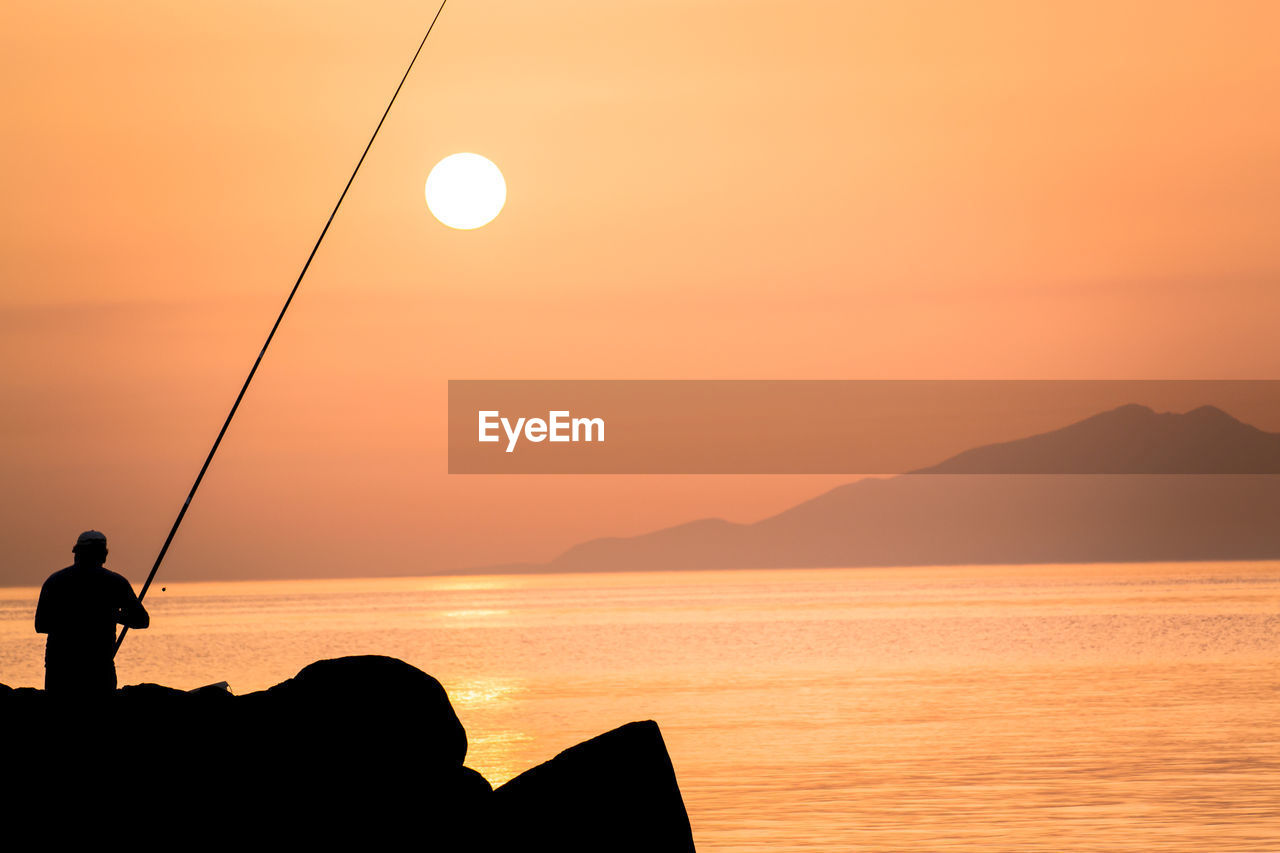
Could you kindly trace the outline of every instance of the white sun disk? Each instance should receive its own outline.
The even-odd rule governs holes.
[[[501,172],[493,162],[480,155],[472,153],[457,153],[444,158],[431,169],[425,185],[425,198],[431,213],[444,224],[455,229],[466,230],[478,228],[491,222],[503,208],[506,198],[506,184]]]

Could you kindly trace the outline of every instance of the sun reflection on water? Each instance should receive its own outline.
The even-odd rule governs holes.
[[[481,773],[495,788],[527,769],[523,764],[527,745],[534,740],[533,734],[517,729],[468,726],[468,752],[467,765]],[[474,677],[452,682],[446,686],[450,699],[463,722],[501,719],[508,722],[516,716],[510,712],[518,699],[528,688],[516,678]]]

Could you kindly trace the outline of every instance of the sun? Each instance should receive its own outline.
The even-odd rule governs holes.
[[[460,230],[476,229],[491,222],[503,208],[507,195],[506,183],[501,172],[493,162],[476,153],[458,153],[446,157],[436,164],[430,172],[425,185],[425,199],[432,214],[445,225]]]

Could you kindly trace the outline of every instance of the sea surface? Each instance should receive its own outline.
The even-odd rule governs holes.
[[[584,739],[632,720],[655,719],[665,734],[700,851],[1280,851],[1280,562],[627,573],[178,584],[148,594],[153,628],[130,634],[117,661],[121,684],[150,681],[186,688],[226,680],[237,694],[269,687],[316,659],[369,653],[397,656],[436,676],[445,686],[469,735],[468,763],[496,785]],[[43,639],[32,632],[35,589],[0,589],[0,683],[40,686]]]

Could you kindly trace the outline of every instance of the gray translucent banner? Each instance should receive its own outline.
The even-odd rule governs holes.
[[[449,382],[449,472],[460,474],[886,474],[910,473],[1029,474],[1280,474],[1280,380],[943,381],[795,380],[454,380]]]

